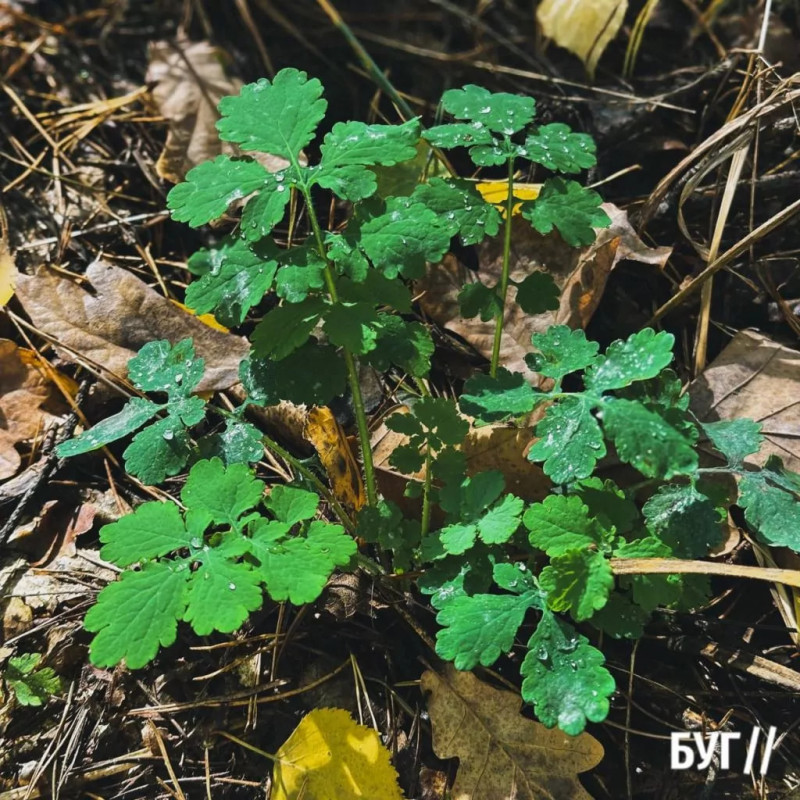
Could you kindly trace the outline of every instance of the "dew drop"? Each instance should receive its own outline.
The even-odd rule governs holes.
[[[190,542],[191,547],[197,549],[198,549],[202,547],[202,540],[198,537],[193,537]]]
[[[167,441],[171,441],[174,437],[174,433],[173,431],[168,429],[164,431],[163,435],[163,439]]]
[[[230,581],[228,588],[233,591],[234,589],[235,591],[236,587],[235,583],[231,582]]]

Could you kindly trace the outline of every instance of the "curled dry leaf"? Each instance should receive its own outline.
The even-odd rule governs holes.
[[[747,458],[746,462],[762,465],[770,455],[779,455],[790,470],[800,471],[800,351],[783,346],[764,335],[752,330],[745,330],[738,333],[723,351],[690,386],[691,408],[700,420],[708,422],[740,418],[751,418],[761,423],[765,441],[759,453]]]
[[[57,402],[54,388],[44,373],[38,368],[35,353],[19,348],[10,340],[0,339],[0,481],[16,474],[21,465],[21,457],[15,446],[20,443],[42,435],[56,418],[41,407],[49,402]]]
[[[511,277],[518,282],[535,271],[547,271],[561,291],[560,305],[557,310],[535,315],[525,314],[514,301],[517,289],[510,287],[501,346],[501,364],[510,370],[523,373],[535,383],[539,382],[524,361],[524,356],[531,351],[531,334],[543,332],[553,324],[565,324],[576,329],[586,327],[598,305],[610,272],[619,261],[628,259],[662,268],[672,251],[668,247],[651,248],[644,244],[632,228],[624,211],[610,204],[604,204],[603,208],[611,218],[611,226],[597,232],[597,240],[589,248],[577,249],[569,246],[556,234],[540,235],[523,219],[514,217],[512,232]],[[478,318],[464,319],[459,314],[458,294],[464,284],[475,279],[474,275],[449,254],[441,263],[429,266],[427,276],[417,284],[421,307],[434,321],[462,337],[487,359],[491,357],[495,321],[483,322]],[[502,236],[485,241],[479,248],[480,275],[484,283],[491,285],[499,280],[502,264]]]
[[[603,758],[603,748],[595,738],[585,732],[572,738],[556,728],[551,730],[520,715],[521,699],[514,693],[493,688],[468,672],[460,672],[449,664],[442,674],[428,669],[421,678],[422,691],[426,694],[433,732],[433,749],[439,758],[459,758],[459,767],[452,793],[453,800],[488,800],[496,798],[514,798],[518,800],[539,800],[544,797],[562,800],[590,800],[590,796],[579,782],[577,775],[596,766]]]
[[[578,56],[583,62],[589,75],[593,76],[597,64],[603,52],[620,30],[628,5],[627,0],[542,0],[537,9],[536,18],[544,36]]]
[[[215,125],[220,116],[216,108],[222,97],[239,93],[243,82],[229,76],[226,67],[231,60],[225,51],[205,41],[191,42],[185,39],[151,43],[149,51],[149,63],[146,80],[154,84],[152,94],[160,112],[168,124],[168,134],[164,149],[155,166],[159,176],[174,183],[181,182],[191,168],[220,154],[235,156],[242,154],[237,145],[220,140]],[[270,171],[278,171],[289,164],[283,159],[268,155],[257,155],[258,160]]]
[[[128,271],[95,261],[87,269],[85,276],[93,288],[93,293],[58,274],[42,268],[33,276],[20,275],[17,290],[18,298],[35,325],[54,339],[60,356],[71,363],[83,358],[123,378],[127,373],[127,363],[146,342],[165,338],[174,344],[184,338],[192,337],[197,354],[205,360],[205,374],[196,391],[221,391],[238,382],[239,363],[250,351],[245,339],[214,330],[191,315],[183,312]]]
[[[307,414],[305,426],[305,436],[314,446],[327,473],[334,496],[342,503],[357,510],[363,507],[366,501],[365,491],[358,464],[342,428],[328,407],[313,407]]]

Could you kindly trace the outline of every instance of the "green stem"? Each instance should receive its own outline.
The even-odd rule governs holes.
[[[355,524],[336,498],[314,472],[304,465],[270,437],[262,432],[262,442],[267,448],[285,461],[312,484],[317,491],[328,503],[336,516],[349,533],[355,534]]]
[[[512,221],[512,214],[514,202],[513,188],[514,160],[511,156],[508,161],[508,193],[504,226],[504,234],[502,270],[498,293],[500,304],[500,309],[496,321],[490,370],[490,377],[496,377],[499,362],[505,310],[509,281],[509,269]]]
[[[345,363],[357,426],[361,451],[368,505],[373,506],[377,505],[377,489],[368,423],[355,360],[351,352],[343,346],[342,351]],[[325,250],[322,232],[312,201],[309,188],[305,186],[299,186],[304,197],[318,252],[325,262],[324,278],[331,302],[338,303],[338,293],[336,288],[334,270]]]
[[[426,442],[425,465],[424,463],[425,474],[423,488],[423,499],[421,525],[421,536],[424,538],[427,534],[430,526],[431,506],[430,498],[432,481],[432,457],[430,444]]]

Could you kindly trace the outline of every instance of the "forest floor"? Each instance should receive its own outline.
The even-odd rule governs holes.
[[[204,94],[229,95],[241,84],[292,66],[322,80],[329,105],[326,127],[339,120],[399,121],[398,111],[347,40],[353,35],[413,112],[430,124],[443,91],[470,83],[535,97],[541,121],[561,120],[595,137],[599,161],[587,178],[621,213],[626,232],[618,256],[586,266],[572,300],[581,326],[602,346],[653,323],[675,335],[678,375],[712,409],[744,385],[735,414],[757,418],[789,468],[800,472],[800,228],[791,215],[799,198],[800,7],[792,2],[757,2],[656,3],[627,74],[626,53],[644,2],[633,2],[590,79],[578,57],[541,39],[533,3],[523,0],[397,0],[390,2],[238,0],[232,4],[197,0],[20,0],[0,3],[0,292],[11,262],[23,277],[0,315],[0,661],[36,652],[59,679],[56,690],[40,707],[16,703],[8,686],[0,713],[0,800],[46,797],[139,798],[259,798],[268,794],[273,763],[257,751],[275,753],[306,711],[337,706],[383,734],[406,798],[444,800],[459,763],[435,757],[420,676],[438,661],[431,647],[437,624],[427,598],[409,590],[378,588],[368,575],[335,577],[318,603],[301,608],[268,602],[238,633],[200,638],[181,628],[177,643],[140,671],[92,667],[82,620],[95,595],[115,574],[99,557],[98,529],[142,501],[177,494],[185,475],[156,490],[126,476],[116,446],[100,457],[65,463],[52,454],[56,426],[96,421],[121,408],[115,372],[149,338],[192,336],[183,302],[189,256],[216,236],[207,226],[193,231],[165,212],[167,191],[207,154],[215,117]],[[639,641],[605,639],[602,648],[617,685],[607,721],[587,727],[606,755],[580,782],[594,800],[693,798],[800,798],[800,668],[796,629],[797,595],[788,587],[721,574],[713,578],[713,600],[691,613],[662,612]],[[767,775],[744,775],[742,748],[735,749],[730,768],[673,770],[670,759],[671,731],[743,730],[776,728],[778,739]],[[455,387],[483,363],[481,331],[462,320],[447,320],[435,297],[414,310],[435,332],[434,384]],[[734,513],[719,563],[797,568],[796,555],[754,546]],[[314,455],[297,420],[285,408],[258,423],[299,458]],[[236,374],[240,347],[219,330],[212,349],[219,374]],[[513,654],[482,677],[514,689],[520,681]],[[389,401],[383,384],[363,387],[376,429]],[[286,462],[267,456],[257,469],[269,483],[288,475]],[[481,269],[486,250],[464,247],[451,256],[463,267]],[[698,292],[691,283],[720,253],[733,255]],[[95,295],[91,326],[64,282]],[[99,260],[115,269],[104,285],[91,287],[84,271]],[[348,434],[353,434],[353,416],[345,401],[332,409]],[[397,493],[396,475],[384,468],[382,490]],[[522,236],[514,241],[514,259],[527,257]]]

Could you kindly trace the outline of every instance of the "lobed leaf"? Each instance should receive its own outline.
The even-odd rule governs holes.
[[[327,103],[322,97],[323,87],[317,79],[308,79],[306,73],[288,67],[278,72],[272,81],[263,78],[242,88],[239,95],[226,97],[219,102],[219,110],[223,117],[216,124],[221,140],[238,143],[244,151],[257,151],[283,157],[291,162],[297,162],[301,150],[311,142],[317,127],[325,114]]]
[[[531,369],[546,377],[559,381],[569,374],[589,367],[596,359],[599,346],[596,342],[588,341],[583,330],[573,330],[565,325],[555,325],[548,328],[546,332],[532,334],[532,342],[538,352],[527,356],[526,361]]]
[[[604,355],[598,357],[586,372],[585,381],[587,388],[599,393],[625,387],[637,381],[642,381],[656,377],[672,360],[674,340],[672,334],[661,332],[657,333],[648,327],[624,339],[611,344]]]
[[[535,133],[527,137],[524,147],[524,156],[530,160],[554,171],[568,173],[576,173],[596,165],[596,147],[592,137],[586,134],[573,132],[568,125],[561,123],[553,123],[537,127]]]
[[[493,93],[482,87],[470,84],[460,89],[452,89],[445,92],[442,97],[442,107],[458,119],[467,119],[479,123],[492,131],[509,136],[521,130],[533,120],[535,113],[535,100],[530,97],[507,93]]]

